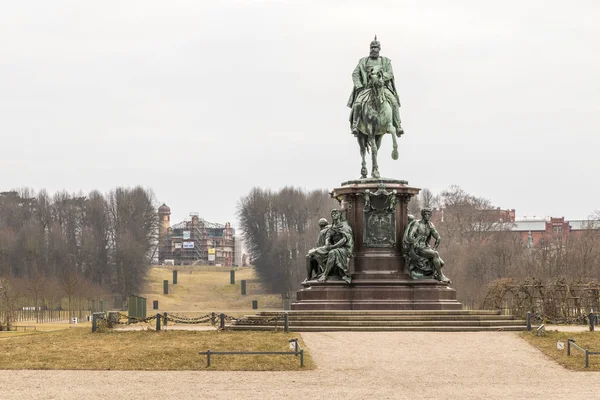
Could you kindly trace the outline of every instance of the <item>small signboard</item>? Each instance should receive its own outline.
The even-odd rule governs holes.
[[[183,248],[186,249],[193,249],[194,247],[194,242],[183,242]]]
[[[175,242],[175,247],[173,248],[177,249],[181,249],[182,247],[182,243],[178,242],[176,244]]]
[[[544,336],[545,334],[545,325],[543,324],[541,324],[537,329],[536,333],[538,337],[539,336]]]
[[[214,248],[209,248],[208,251],[208,261],[215,261],[216,255],[216,249]]]
[[[183,236],[183,240],[189,240],[191,236],[190,233],[190,231],[184,231],[182,232]]]
[[[558,341],[557,344],[557,350],[564,350],[564,342]]]

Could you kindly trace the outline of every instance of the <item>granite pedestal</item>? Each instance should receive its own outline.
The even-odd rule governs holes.
[[[364,179],[345,182],[330,194],[340,202],[340,210],[354,231],[354,254],[350,261],[350,267],[352,280],[350,284],[340,280],[328,280],[322,283],[314,280],[303,283],[303,288],[297,292],[297,301],[291,305],[292,310],[459,310],[463,307],[456,299],[456,291],[447,285],[432,279],[411,280],[409,276],[402,253],[402,237],[408,222],[408,203],[412,196],[419,194],[418,188],[408,186],[406,181],[383,178],[379,179]]]

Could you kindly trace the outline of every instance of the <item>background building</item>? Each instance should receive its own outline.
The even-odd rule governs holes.
[[[593,221],[579,220],[565,221],[564,217],[557,218],[552,217],[541,220],[515,220],[510,230],[521,235],[522,240],[530,246],[535,248],[542,247],[559,242],[564,242],[571,235],[578,235],[587,230],[592,229],[598,229],[598,226]]]
[[[591,220],[567,220],[563,217],[529,218],[517,219],[515,209],[509,209],[505,210],[498,208],[486,210],[474,210],[475,216],[475,221],[491,222],[497,224],[493,229],[500,231],[509,231],[519,236],[523,242],[529,247],[534,248],[546,247],[550,245],[555,245],[566,242],[569,237],[576,237],[587,230],[600,229],[600,222]],[[444,223],[444,213],[446,209],[442,208],[433,210],[432,223],[437,224]]]
[[[164,203],[158,209],[160,223],[159,227],[158,264],[169,263],[176,265],[203,265],[232,266],[236,256],[235,231],[228,222],[224,224],[212,223],[200,218],[197,213],[191,213],[189,219],[170,226],[170,208]]]

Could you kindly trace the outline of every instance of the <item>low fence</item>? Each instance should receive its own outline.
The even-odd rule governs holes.
[[[531,312],[536,319],[555,324],[587,324],[589,313],[600,311],[600,283],[596,281],[583,282],[579,281],[568,281],[564,279],[546,280],[527,279],[520,282],[513,279],[501,279],[489,285],[482,304],[484,309],[496,309],[501,310],[503,314],[509,314],[524,318],[527,312]]]
[[[11,303],[10,321],[13,323],[22,322],[33,322],[42,323],[66,321],[76,318],[81,321],[85,320],[95,312],[104,312],[108,310],[109,304],[107,300],[82,298],[75,297],[69,302],[68,298],[56,299],[47,299],[36,302],[30,298],[22,297],[17,297]],[[122,307],[124,302],[117,296],[112,299],[112,305],[116,307]],[[0,311],[0,321],[6,321],[6,311]]]
[[[13,323],[18,322],[37,322],[42,323],[66,321],[76,318],[80,321],[84,321],[94,312],[90,310],[36,310],[17,310],[12,313],[13,317],[12,319]],[[4,315],[0,315],[0,320],[4,320]]]
[[[300,358],[300,366],[303,367],[304,365],[304,350],[299,348],[298,339],[292,339],[288,341],[295,351],[286,352],[266,351],[261,352],[259,351],[211,351],[210,349],[205,352],[199,352],[198,355],[207,355],[207,368],[211,366],[211,356],[214,355],[293,355]]]
[[[237,318],[221,313],[212,312],[198,317],[189,317],[165,312],[162,314],[158,313],[152,316],[144,318],[131,317],[125,314],[118,312],[110,312],[106,313],[94,313],[92,323],[92,332],[97,332],[98,320],[103,319],[109,328],[113,328],[118,325],[128,325],[142,323],[153,324],[156,330],[160,331],[162,326],[168,326],[169,323],[195,325],[208,324],[218,329],[225,329],[225,324],[227,321],[245,325],[261,325],[275,322],[274,330],[278,330],[281,322],[281,327],[285,332],[289,332],[289,320],[288,313],[281,313],[271,317],[256,317],[251,319],[245,318]]]
[[[567,355],[571,357],[571,347],[573,347],[583,352],[584,352],[585,358],[585,368],[589,368],[589,356],[592,355],[600,355],[600,351],[596,352],[589,351],[588,349],[585,349],[581,347],[574,342],[576,341],[572,339],[568,339],[567,346]]]
[[[13,325],[11,328],[12,331],[21,331],[25,332],[30,331],[36,331],[37,329],[37,327],[36,326],[18,325]]]

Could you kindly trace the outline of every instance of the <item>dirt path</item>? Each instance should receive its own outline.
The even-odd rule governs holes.
[[[303,333],[302,335],[318,366],[318,370],[302,372],[217,372],[195,371],[171,372],[105,371],[0,371],[0,391],[3,399],[104,399],[108,397],[128,399],[261,399],[303,398],[314,399],[494,399],[542,398],[549,399],[584,399],[597,398],[590,390],[600,388],[600,373],[567,371],[546,358],[513,333],[361,333],[341,332],[337,333]]]

